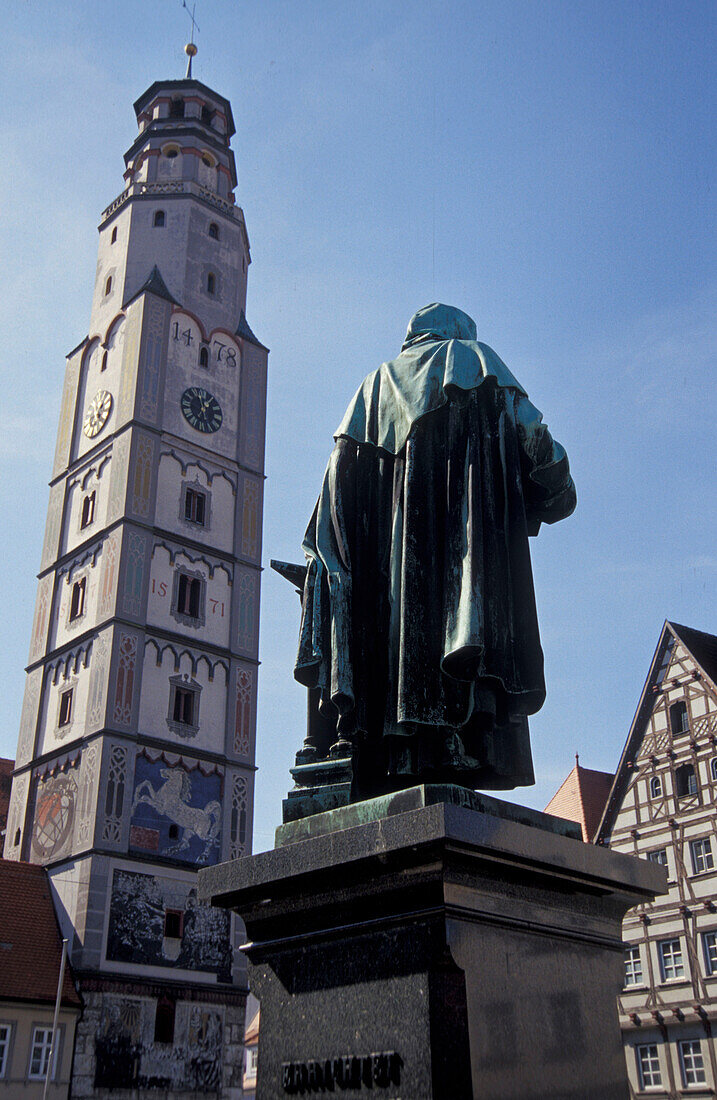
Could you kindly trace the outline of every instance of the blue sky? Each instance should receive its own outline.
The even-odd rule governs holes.
[[[247,318],[271,350],[255,834],[256,849],[270,847],[304,722],[304,693],[292,680],[299,603],[287,584],[267,569],[270,557],[296,560],[336,427],[363,375],[397,353],[411,314],[436,299],[465,309],[524,386],[569,454],[579,496],[577,512],[533,541],[533,563],[547,675],[548,701],[531,723],[538,784],[511,797],[542,809],[579,754],[585,767],[615,768],[664,618],[717,632],[714,597],[717,562],[714,513],[715,395],[715,5],[694,0],[581,0],[365,1],[199,0],[196,76],[231,100],[237,127],[238,201],[244,207],[252,248]],[[65,356],[87,333],[100,211],[122,190],[122,155],[136,132],[131,103],[154,79],[182,77],[188,22],[179,0],[123,0],[122,4],[27,0],[3,5],[0,20],[6,57],[0,75],[5,166],[0,179],[0,322],[5,341],[2,459],[5,522],[0,531],[7,584],[0,630],[0,688],[4,702],[0,755],[14,754]]]

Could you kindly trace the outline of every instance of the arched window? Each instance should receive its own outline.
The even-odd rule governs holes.
[[[717,757],[714,757],[710,763],[710,773],[712,780],[717,781]]]
[[[117,227],[115,226],[112,231],[110,244],[114,244],[116,242],[117,238]]]
[[[210,238],[217,240],[219,239],[219,228],[217,223],[212,222],[209,226],[208,235],[209,233]]]
[[[199,366],[208,369],[209,365],[209,352],[207,346],[202,346],[200,350],[199,357]]]
[[[208,168],[214,167],[214,162],[211,156],[206,153],[202,155],[202,163]]]
[[[165,227],[165,212],[162,210],[156,210],[154,214],[153,223],[153,227]]]
[[[661,778],[658,776],[653,776],[650,780],[650,798],[658,798],[662,796],[663,791]]]
[[[213,295],[215,294],[216,286],[216,278],[214,273],[210,272],[207,276],[207,292]]]
[[[106,281],[105,288],[104,292],[106,296],[110,294],[112,287],[112,277],[113,276],[109,275]]]
[[[689,728],[686,703],[681,700],[672,704],[669,709],[670,726],[673,736],[683,733],[689,732]]]

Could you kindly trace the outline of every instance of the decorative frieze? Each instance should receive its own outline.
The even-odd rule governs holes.
[[[102,841],[109,844],[120,845],[122,837],[122,815],[123,811],[126,781],[128,749],[121,745],[112,745],[110,753],[107,775],[105,801],[105,813],[102,831]]]
[[[252,711],[254,670],[250,668],[238,667],[236,673],[235,718],[235,725],[233,743],[234,752],[239,756],[248,757],[251,749]]]

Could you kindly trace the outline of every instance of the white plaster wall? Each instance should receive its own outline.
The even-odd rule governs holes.
[[[91,335],[99,334],[101,339],[105,339],[109,325],[122,308],[124,297],[123,291],[125,282],[126,261],[131,222],[131,214],[129,204],[125,204],[112,219],[101,226],[98,249],[98,256],[89,331]],[[112,274],[112,289],[109,295],[104,294],[107,277]],[[117,228],[117,239],[111,243],[113,228]]]
[[[225,331],[204,332],[197,321],[182,311],[174,311],[171,318],[167,362],[167,373],[164,400],[163,428],[174,435],[185,438],[193,444],[232,459],[236,458],[241,370],[240,351],[237,342]],[[218,431],[206,434],[190,426],[181,410],[181,396],[189,386],[201,387],[216,398],[222,410],[222,424]],[[199,353],[204,342],[209,347],[209,368],[199,367]]]
[[[117,421],[117,400],[119,394],[124,334],[124,325],[120,319],[112,327],[109,346],[105,348],[101,345],[106,333],[94,336],[83,358],[78,396],[72,453],[72,459],[76,460],[105,441],[115,428]],[[82,429],[83,421],[89,404],[100,390],[108,391],[112,396],[112,405],[109,416],[100,432],[93,437],[88,437]],[[102,370],[105,350],[107,351],[106,370]]]
[[[66,674],[64,670],[59,672],[53,684],[54,670],[49,667],[45,675],[45,686],[40,711],[40,733],[38,739],[38,755],[64,746],[82,737],[85,733],[87,708],[90,680],[90,667],[84,668],[81,657],[75,672],[73,662]],[[62,727],[58,727],[58,719],[61,693],[69,688],[73,688],[72,712],[71,723]]]
[[[96,552],[94,565],[91,558],[83,561],[84,555],[79,557],[78,563],[58,578],[49,647],[53,649],[67,644],[80,634],[94,626],[97,620],[97,607],[99,596],[102,554],[101,546]],[[73,585],[84,576],[86,578],[83,614],[71,621],[69,621]]]
[[[164,529],[176,531],[182,536],[231,553],[233,548],[234,512],[236,497],[232,482],[221,473],[221,468],[205,459],[193,461],[190,452],[177,450],[176,456],[166,451],[161,455],[159,464],[156,515],[156,525]],[[184,498],[183,487],[186,483],[207,494],[209,504],[205,526],[200,526],[184,519]]]
[[[155,643],[148,643],[145,648],[139,716],[139,732],[164,739],[178,746],[202,748],[224,754],[227,692],[225,671],[221,665],[215,665],[213,681],[210,681],[207,658],[200,658],[196,672],[192,674],[192,663],[187,649],[179,653],[179,673],[175,668],[175,657],[171,647],[160,641],[157,645],[164,646],[160,659],[161,663],[157,667],[157,651]],[[178,674],[185,676],[188,681],[195,680],[201,687],[199,710],[199,730],[196,736],[180,737],[167,725],[170,699],[170,678]]]
[[[152,557],[148,598],[147,619],[148,625],[158,627],[185,635],[188,641],[207,641],[219,646],[229,647],[231,606],[231,587],[225,568],[216,568],[212,576],[210,572],[210,564],[202,559],[192,560],[194,555],[178,552],[172,565],[168,551],[164,546],[155,545]],[[174,597],[175,576],[178,571],[200,576],[203,581],[203,623],[198,625],[175,618],[172,613]]]
[[[68,486],[65,521],[61,553],[71,551],[77,546],[93,536],[105,526],[111,474],[111,452],[107,452],[81,472]],[[94,491],[95,496],[94,520],[82,530],[80,526],[84,498]]]

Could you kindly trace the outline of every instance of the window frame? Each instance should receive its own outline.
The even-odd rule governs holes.
[[[105,284],[104,297],[108,297],[112,290],[113,281],[111,273],[107,278]]]
[[[649,785],[649,789],[650,799],[662,798],[664,793],[664,788],[661,776],[655,775],[650,778]]]
[[[73,703],[74,686],[62,689],[59,694],[58,707],[58,719],[57,724],[58,728],[64,728],[72,724],[73,710]]]
[[[655,849],[645,853],[646,859],[663,867],[669,872],[669,868],[667,852],[667,847]]]
[[[710,764],[710,776],[712,780],[717,782],[717,755],[711,759]]]
[[[680,936],[657,941],[657,950],[661,980],[662,983],[681,981],[687,977],[685,969],[681,938]],[[677,950],[671,949],[670,945],[677,945]],[[668,974],[668,970],[675,971]]]
[[[706,1084],[707,1079],[700,1038],[678,1040],[678,1050],[682,1084],[684,1088]],[[699,1066],[693,1065],[688,1067],[685,1056],[685,1047],[697,1047],[696,1055],[699,1059]],[[689,1075],[699,1073],[703,1076],[690,1079]],[[691,1051],[689,1057],[694,1058],[695,1052]]]
[[[679,699],[669,705],[668,711],[670,731],[673,737],[682,735],[690,732],[689,716],[687,707],[687,703],[685,699]],[[679,728],[674,717],[679,714],[681,721]]]
[[[688,761],[677,768],[675,772],[675,791],[677,798],[695,797],[699,792],[699,787],[695,765]]]
[[[73,623],[82,618],[85,614],[85,610],[87,583],[87,575],[82,575],[75,580],[72,585],[70,601],[70,605],[68,613],[68,623]]]
[[[190,523],[194,526],[203,528],[206,526],[207,508],[207,494],[200,490],[192,486],[186,486],[184,492],[184,518],[186,522]]]
[[[200,571],[180,567],[174,570],[174,578],[170,611],[173,618],[182,625],[198,629],[204,626],[206,621],[206,590],[207,584],[205,575]],[[189,584],[189,595],[187,598],[187,588]],[[196,592],[196,598],[191,594]]]
[[[713,929],[708,929],[701,932],[703,959],[706,976],[713,976],[717,975],[717,930]]]
[[[199,722],[200,700],[202,687],[196,680],[180,675],[176,675],[169,678],[170,687],[167,718],[166,720],[168,728],[178,736],[185,739],[195,737],[199,731]],[[192,723],[175,718],[175,702],[178,692],[191,692],[193,696],[192,711]]]
[[[219,227],[218,223],[214,222],[210,222],[208,229],[208,236],[212,239],[218,241],[220,238]]]
[[[632,988],[644,985],[641,951],[639,944],[628,944],[624,950],[624,988]]]
[[[205,289],[206,293],[212,296],[216,296],[217,292],[217,279],[216,275],[213,271],[209,271],[206,276],[205,285]]]
[[[711,845],[711,838],[708,836],[691,839],[689,842],[690,854],[693,875],[699,875],[704,874],[715,869],[714,855]]]
[[[96,503],[96,488],[87,493],[83,496],[80,508],[80,525],[79,530],[81,531],[92,525],[94,522]],[[88,515],[84,515],[87,511]]]
[[[57,1080],[58,1058],[60,1046],[61,1025],[58,1025],[56,1039],[53,1050],[53,1041],[54,1035],[52,1026],[38,1024],[33,1026],[32,1037],[29,1047],[29,1056],[27,1074],[27,1081],[41,1081],[45,1079],[50,1055],[52,1053],[52,1065],[50,1075],[50,1080]],[[40,1069],[33,1073],[33,1065],[36,1049],[40,1045]],[[49,1035],[49,1044],[45,1041],[39,1042],[36,1038],[39,1032],[43,1032],[46,1036]]]
[[[643,1090],[662,1087],[662,1075],[659,1054],[659,1044],[655,1043],[636,1044],[635,1050],[639,1087]],[[647,1053],[650,1064],[646,1067],[643,1057],[643,1052]],[[648,1074],[652,1080],[647,1080]],[[652,1079],[656,1074],[657,1080]]]
[[[172,908],[165,908],[164,917],[164,925],[163,934],[164,938],[177,939],[181,941],[183,935],[184,925],[184,911]],[[172,932],[168,932],[168,923],[171,927],[176,920],[177,933],[176,935]]]
[[[0,1082],[6,1077],[10,1068],[13,1042],[13,1023],[9,1021],[0,1021]],[[4,1039],[2,1036],[3,1031],[6,1033]]]
[[[160,208],[155,210],[153,214],[152,225],[153,228],[166,228],[166,214],[164,209]]]
[[[174,1043],[176,1016],[176,1005],[174,1001],[165,997],[157,999],[155,1011],[154,1042],[169,1045]],[[168,1023],[168,1031],[172,1033],[169,1038],[163,1037],[164,1033],[160,1034],[160,1019],[165,1016]]]

